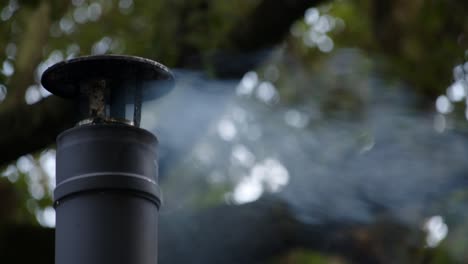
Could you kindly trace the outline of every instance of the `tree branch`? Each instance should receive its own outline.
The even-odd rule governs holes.
[[[33,105],[19,104],[15,105],[11,104],[6,108],[0,110],[0,121],[3,129],[0,130],[0,145],[3,151],[0,152],[0,160],[4,163],[13,161],[20,156],[43,149],[54,142],[57,135],[66,128],[71,126],[73,113],[70,103],[56,97],[49,97]]]
[[[46,43],[48,38],[50,25],[50,5],[49,1],[43,1],[37,8],[30,17],[25,31],[21,39],[21,42],[18,49],[16,63],[16,72],[12,77],[9,85],[11,89],[9,89],[10,95],[9,95],[5,104],[25,104],[24,100],[25,92],[29,85],[34,84],[34,74],[36,66],[39,64],[42,58],[42,52],[38,52],[38,47],[43,47]]]
[[[247,71],[262,63],[267,58],[274,47],[280,43],[288,35],[291,25],[303,16],[306,10],[327,0],[264,0],[244,19],[240,20],[227,35],[227,39],[222,44],[215,52],[201,54],[197,54],[183,59],[183,65],[192,68],[200,68],[207,64],[212,66],[217,77],[226,78],[239,78]]]
[[[324,2],[324,0],[263,0],[257,7],[246,19],[241,20],[231,33],[228,38],[232,44],[229,49],[244,52],[250,52],[269,48],[281,42],[289,32],[290,28],[293,23],[304,15],[306,9]]]

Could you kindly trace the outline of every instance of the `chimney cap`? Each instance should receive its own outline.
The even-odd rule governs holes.
[[[80,96],[80,86],[84,84],[98,80],[104,80],[114,84],[120,82],[131,81],[146,83],[151,83],[155,81],[156,85],[143,85],[143,100],[146,101],[158,98],[168,93],[174,87],[174,79],[173,75],[167,67],[155,61],[148,59],[135,56],[121,55],[95,55],[80,57],[60,62],[48,68],[42,76],[41,83],[47,90],[56,95],[64,98],[73,99]],[[119,88],[118,84],[115,88]],[[114,88],[111,85],[110,89]]]

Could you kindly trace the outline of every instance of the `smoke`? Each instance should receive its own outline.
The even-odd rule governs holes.
[[[467,170],[468,142],[454,130],[437,131],[437,114],[420,108],[420,99],[405,85],[383,80],[373,67],[364,72],[358,65],[369,64],[369,60],[356,50],[339,50],[324,63],[324,70],[305,79],[304,96],[315,95],[298,103],[291,103],[281,99],[282,89],[294,89],[294,87],[276,87],[277,83],[264,80],[261,73],[249,72],[240,80],[214,80],[194,72],[176,71],[177,85],[173,92],[162,100],[152,103],[143,114],[143,126],[156,134],[160,141],[161,180],[166,199],[161,216],[179,208],[190,211],[215,205],[240,204],[257,200],[263,195],[271,193],[282,200],[292,211],[296,220],[308,224],[341,222],[370,224],[384,216],[419,230],[428,217],[445,213],[453,192],[467,187],[463,172]],[[282,78],[295,79],[293,73],[281,72]]]

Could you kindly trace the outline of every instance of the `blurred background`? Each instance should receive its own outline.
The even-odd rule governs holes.
[[[176,87],[168,96],[144,105],[141,125],[159,138],[160,180],[165,200],[160,214],[159,263],[269,263],[273,264],[418,263],[468,263],[468,122],[467,98],[468,88],[468,2],[455,0],[238,0],[225,1],[205,0],[59,0],[0,0],[0,263],[53,263],[55,213],[52,204],[52,193],[55,182],[55,136],[74,125],[70,104],[50,95],[38,82],[45,69],[60,61],[91,54],[129,54],[156,60],[170,67],[176,76]]]

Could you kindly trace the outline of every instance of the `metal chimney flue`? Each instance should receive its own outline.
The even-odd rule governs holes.
[[[147,59],[129,56],[104,55],[82,57],[58,63],[45,71],[41,81],[44,87],[55,95],[70,99],[77,107],[76,126],[60,134],[57,139],[56,178],[56,187],[54,194],[56,219],[55,264],[112,264],[116,263],[129,264],[157,264],[158,211],[161,203],[161,197],[158,185],[158,166],[156,153],[157,139],[152,133],[140,128],[141,110],[143,100],[152,100],[164,95],[173,87],[174,81],[172,74],[165,66]]]

